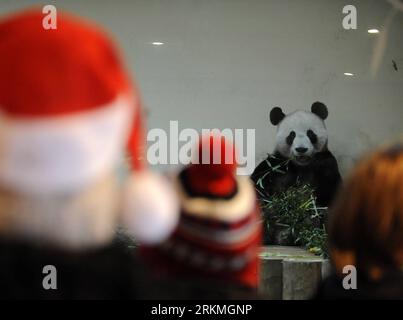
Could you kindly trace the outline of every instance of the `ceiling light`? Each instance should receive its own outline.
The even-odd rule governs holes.
[[[370,29],[369,28],[368,33],[372,34],[376,34],[380,32],[379,31],[378,29]]]
[[[354,74],[349,72],[345,72],[344,75],[347,76],[354,76]]]
[[[160,46],[164,44],[163,42],[155,41],[156,42],[152,42],[152,45],[156,46]]]

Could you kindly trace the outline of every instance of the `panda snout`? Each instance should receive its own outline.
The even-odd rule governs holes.
[[[304,147],[297,147],[295,150],[300,154],[305,154],[308,150],[308,148]]]

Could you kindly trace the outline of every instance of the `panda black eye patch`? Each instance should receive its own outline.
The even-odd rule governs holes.
[[[296,136],[296,135],[294,131],[291,131],[289,135],[287,136],[286,140],[287,144],[291,146]]]
[[[317,143],[318,139],[316,134],[311,130],[308,130],[307,132],[307,136],[308,136],[312,144],[313,144]]]

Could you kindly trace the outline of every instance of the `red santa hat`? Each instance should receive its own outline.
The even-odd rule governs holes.
[[[176,224],[177,206],[171,189],[163,179],[147,171],[143,154],[144,142],[140,97],[137,87],[129,78],[111,39],[98,27],[69,15],[58,13],[56,30],[44,30],[42,23],[44,16],[39,10],[31,10],[13,16],[0,22],[0,186],[24,194],[51,194],[77,192],[94,183],[103,175],[115,168],[126,150],[130,157],[130,163],[133,174],[129,179],[125,201],[125,221],[140,242],[152,243],[168,236]]]
[[[233,144],[222,136],[212,136],[202,137],[198,147],[197,156],[193,164],[181,171],[177,180],[177,191],[179,195],[181,207],[181,213],[178,226],[171,237],[159,246],[145,248],[144,253],[158,271],[190,276],[196,275],[209,277],[213,277],[254,288],[258,285],[258,253],[261,242],[261,233],[260,216],[253,186],[248,177],[242,176],[236,176],[236,153]]]

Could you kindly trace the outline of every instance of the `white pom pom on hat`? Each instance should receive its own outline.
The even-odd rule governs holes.
[[[173,188],[168,180],[164,177],[150,171],[145,170],[138,173],[134,173],[129,179],[123,203],[124,207],[123,219],[124,225],[128,228],[128,232],[138,241],[144,244],[151,245],[159,243],[168,238],[174,230],[177,225],[179,217],[179,202]]]

